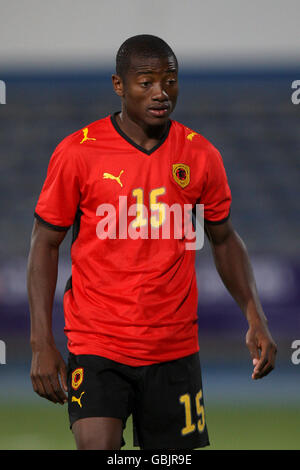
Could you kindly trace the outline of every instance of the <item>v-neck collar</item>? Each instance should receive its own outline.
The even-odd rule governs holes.
[[[114,113],[114,114],[110,116],[112,124],[116,131],[130,144],[136,148],[140,151],[148,155],[150,155],[154,152],[164,143],[167,138],[168,137],[171,125],[171,120],[168,121],[166,130],[162,137],[156,145],[149,150],[147,150],[133,141],[130,137],[125,134],[119,126],[116,119],[116,115],[120,113],[120,111]]]

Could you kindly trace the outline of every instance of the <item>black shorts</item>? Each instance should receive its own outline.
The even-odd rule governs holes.
[[[70,424],[71,428],[76,420],[89,417],[112,417],[122,419],[124,428],[128,417],[132,414],[134,429],[134,445],[144,449],[194,449],[209,445],[204,409],[201,373],[199,354],[198,353],[172,361],[137,367],[128,366],[99,356],[91,355],[69,355],[68,368],[68,405]]]

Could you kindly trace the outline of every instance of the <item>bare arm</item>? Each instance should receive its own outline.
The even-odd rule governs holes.
[[[260,302],[252,269],[247,250],[243,242],[232,226],[231,221],[219,225],[205,224],[205,231],[210,242],[217,270],[224,284],[243,312],[249,324],[249,328],[246,337],[246,343],[252,357],[254,368],[252,376],[253,379],[261,378],[268,374],[275,367],[276,345],[268,329],[267,320]]]
[[[41,396],[46,398],[54,402],[63,404],[67,399],[65,391],[67,391],[66,380],[66,367],[62,357],[55,345],[52,329],[52,311],[57,279],[59,252],[59,246],[65,237],[67,232],[65,231],[56,231],[48,228],[43,224],[36,220],[33,227],[27,271],[27,286],[31,320],[31,337],[30,337],[32,353],[31,378],[34,390]]]

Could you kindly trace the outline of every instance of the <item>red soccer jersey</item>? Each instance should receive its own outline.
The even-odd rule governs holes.
[[[231,195],[220,154],[208,140],[176,121],[170,120],[166,134],[151,151],[147,151],[136,144],[121,131],[113,115],[95,122],[65,138],[56,148],[50,161],[46,178],[35,211],[36,218],[55,230],[66,230],[73,225],[73,241],[71,249],[72,274],[64,295],[65,330],[69,351],[75,354],[91,354],[103,356],[121,363],[136,366],[172,360],[192,354],[199,351],[197,313],[198,298],[195,267],[195,250],[187,249],[185,233],[175,236],[175,216],[171,211],[168,219],[166,209],[174,205],[184,213],[185,205],[204,204],[204,219],[212,223],[220,223],[229,217]],[[161,234],[168,223],[171,235],[164,239]]]

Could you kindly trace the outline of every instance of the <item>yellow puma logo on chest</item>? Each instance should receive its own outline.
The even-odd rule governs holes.
[[[120,179],[121,176],[124,171],[125,170],[121,170],[120,174],[117,176],[111,175],[113,174],[107,173],[108,172],[103,173],[103,179],[107,179],[116,180],[121,187],[123,187],[123,185]]]

